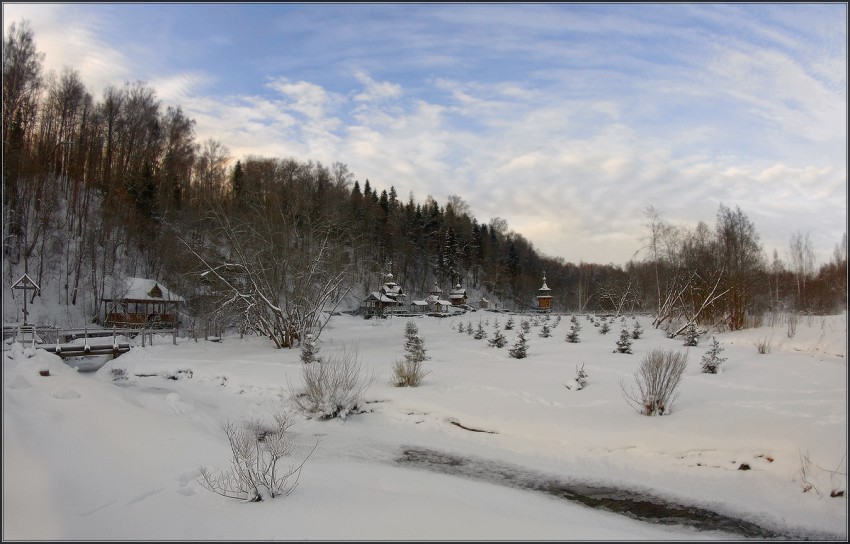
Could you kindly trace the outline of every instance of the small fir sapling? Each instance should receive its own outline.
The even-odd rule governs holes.
[[[428,359],[422,338],[418,333],[418,328],[414,322],[410,321],[406,324],[405,333],[406,339],[404,360],[395,362],[393,368],[393,379],[392,384],[397,387],[417,387],[428,372],[425,372],[422,366],[424,360]]]
[[[474,331],[473,325],[472,325],[471,321],[468,321],[466,329],[468,335],[473,335]]]
[[[699,333],[695,323],[691,322],[688,326],[685,332],[685,339],[684,346],[694,347],[698,345],[699,339]]]
[[[571,320],[571,326],[566,338],[567,343],[579,343],[579,331],[582,329],[577,319],[573,316]]]
[[[465,332],[464,326],[463,322],[459,323],[457,329],[459,333],[461,333]]]
[[[573,390],[580,390],[586,387],[588,375],[584,369],[584,362],[581,367],[576,366],[576,377],[573,379],[568,381],[565,385],[568,389]]]
[[[628,329],[624,327],[621,331],[620,338],[616,341],[617,349],[613,352],[632,354],[631,346],[631,342],[630,335]]]
[[[503,348],[507,341],[505,337],[501,331],[497,328],[494,333],[494,336],[488,342],[489,347]]]
[[[605,334],[607,334],[610,330],[610,326],[607,320],[603,319],[602,322],[599,332],[604,335]]]
[[[716,337],[712,337],[712,341],[711,346],[707,352],[702,356],[702,369],[703,373],[708,373],[717,374],[720,370],[719,365],[727,359],[719,356],[719,353],[723,351],[723,349],[720,345]]]
[[[301,350],[300,359],[302,363],[307,364],[320,361],[318,354],[319,348],[313,338],[313,335],[308,333],[306,336],[305,340],[301,345]]]
[[[551,329],[548,323],[543,323],[543,325],[539,334],[539,336],[543,338],[547,338],[551,336]]]
[[[427,351],[424,346],[424,341],[419,334],[418,327],[412,320],[406,323],[405,334],[406,339],[404,348],[406,353],[404,357],[407,362],[421,362],[430,358],[426,355]]]
[[[636,318],[634,321],[632,333],[631,334],[633,339],[639,339],[643,333],[644,331],[637,320]]]
[[[509,317],[505,324],[504,330],[513,330],[514,326],[514,321],[513,317]]]
[[[483,339],[487,337],[487,334],[483,327],[483,325],[481,321],[479,321],[478,327],[473,336],[475,339],[479,340]]]
[[[521,323],[521,331],[526,334],[530,332],[531,326],[530,322],[527,320],[522,320]]]
[[[525,337],[525,333],[521,331],[520,332],[514,345],[509,351],[510,357],[520,359],[527,357],[527,352],[528,346],[527,341]]]

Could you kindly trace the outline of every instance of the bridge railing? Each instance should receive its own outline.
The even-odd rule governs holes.
[[[181,327],[163,328],[159,326],[142,328],[138,327],[64,327],[12,324],[4,324],[3,329],[3,346],[16,341],[31,347],[55,347],[62,344],[77,343],[81,340],[86,344],[97,342],[108,338],[110,343],[119,343],[119,337],[125,337],[133,340],[134,345],[140,342],[142,346],[153,345],[155,336],[171,336],[173,344],[177,344],[177,338],[192,339],[196,342],[200,339],[216,341],[220,341],[221,333],[218,329],[207,327]]]

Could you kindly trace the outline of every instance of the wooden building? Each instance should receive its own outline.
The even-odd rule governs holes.
[[[456,306],[459,305],[466,305],[468,302],[468,297],[466,289],[461,287],[460,283],[457,283],[455,288],[450,292],[449,299],[452,305]]]
[[[406,295],[401,287],[395,282],[392,274],[388,272],[385,276],[385,284],[377,291],[373,292],[363,301],[362,305],[364,309],[364,316],[368,318],[376,315],[380,316],[405,313],[408,311],[405,302]]]
[[[545,273],[544,271],[543,278],[543,284],[539,291],[539,295],[535,298],[537,298],[537,309],[539,310],[548,312],[551,311],[551,306],[552,300],[551,289],[547,286]]]
[[[104,313],[103,326],[132,327],[156,327],[169,328],[180,325],[180,310],[185,301],[182,297],[171,292],[165,287],[154,280],[142,278],[128,278],[122,282],[116,282],[109,293],[105,295],[102,301]]]

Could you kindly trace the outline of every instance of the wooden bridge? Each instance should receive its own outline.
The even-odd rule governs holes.
[[[37,346],[63,358],[95,355],[110,355],[114,358],[130,350],[131,346],[127,343],[101,344],[92,344],[86,343],[82,345],[74,343],[68,343],[64,344],[56,344],[52,345],[46,344],[41,344]]]
[[[4,326],[4,339],[11,338],[36,348],[43,349],[64,358],[101,355],[111,355],[116,357],[131,350],[131,343],[118,341],[118,336],[135,337],[142,334],[142,343],[144,347],[146,337],[150,335],[150,343],[153,344],[153,331],[136,328],[89,329],[85,327],[81,328],[65,328],[26,326],[19,325],[15,326]]]

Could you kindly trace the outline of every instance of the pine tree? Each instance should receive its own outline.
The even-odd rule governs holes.
[[[471,321],[468,321],[466,330],[468,335],[473,335],[474,331]]]
[[[525,337],[525,333],[521,331],[518,336],[516,341],[513,347],[509,351],[510,357],[520,359],[527,357],[527,352],[528,346],[527,341]]]
[[[514,326],[514,321],[513,317],[509,317],[505,324],[505,330],[513,330]]]
[[[319,361],[318,353],[319,349],[316,343],[313,339],[313,335],[308,333],[305,339],[301,344],[301,350],[300,359],[302,363],[307,364]]]
[[[521,323],[521,329],[523,333],[529,333],[530,331],[531,326],[529,321],[527,320],[522,320]]]
[[[457,329],[459,333],[461,333],[465,332],[464,326],[463,322],[459,323]]]
[[[418,333],[418,328],[412,320],[406,323],[405,332],[406,339],[404,348],[406,353],[404,357],[407,362],[412,363],[421,362],[429,358],[426,355],[426,351],[422,337]]]
[[[503,348],[506,343],[506,339],[501,330],[497,328],[494,333],[494,336],[488,342],[489,347]]]
[[[688,326],[685,332],[685,339],[684,346],[691,346],[689,347],[697,346],[699,341],[699,333],[696,327],[696,323],[691,322]]]
[[[602,322],[599,332],[604,335],[605,334],[610,331],[610,326],[607,320],[603,319]]]
[[[710,373],[714,374],[718,373],[720,364],[727,359],[719,357],[719,353],[723,350],[715,336],[713,337],[711,346],[707,353],[702,357],[702,371],[705,373]]]
[[[615,352],[632,354],[631,345],[630,334],[627,328],[624,327],[621,331],[620,339],[616,342],[617,348]]]
[[[550,328],[548,323],[543,323],[543,325],[539,334],[539,336],[543,338],[547,338],[551,336],[551,328]]]

